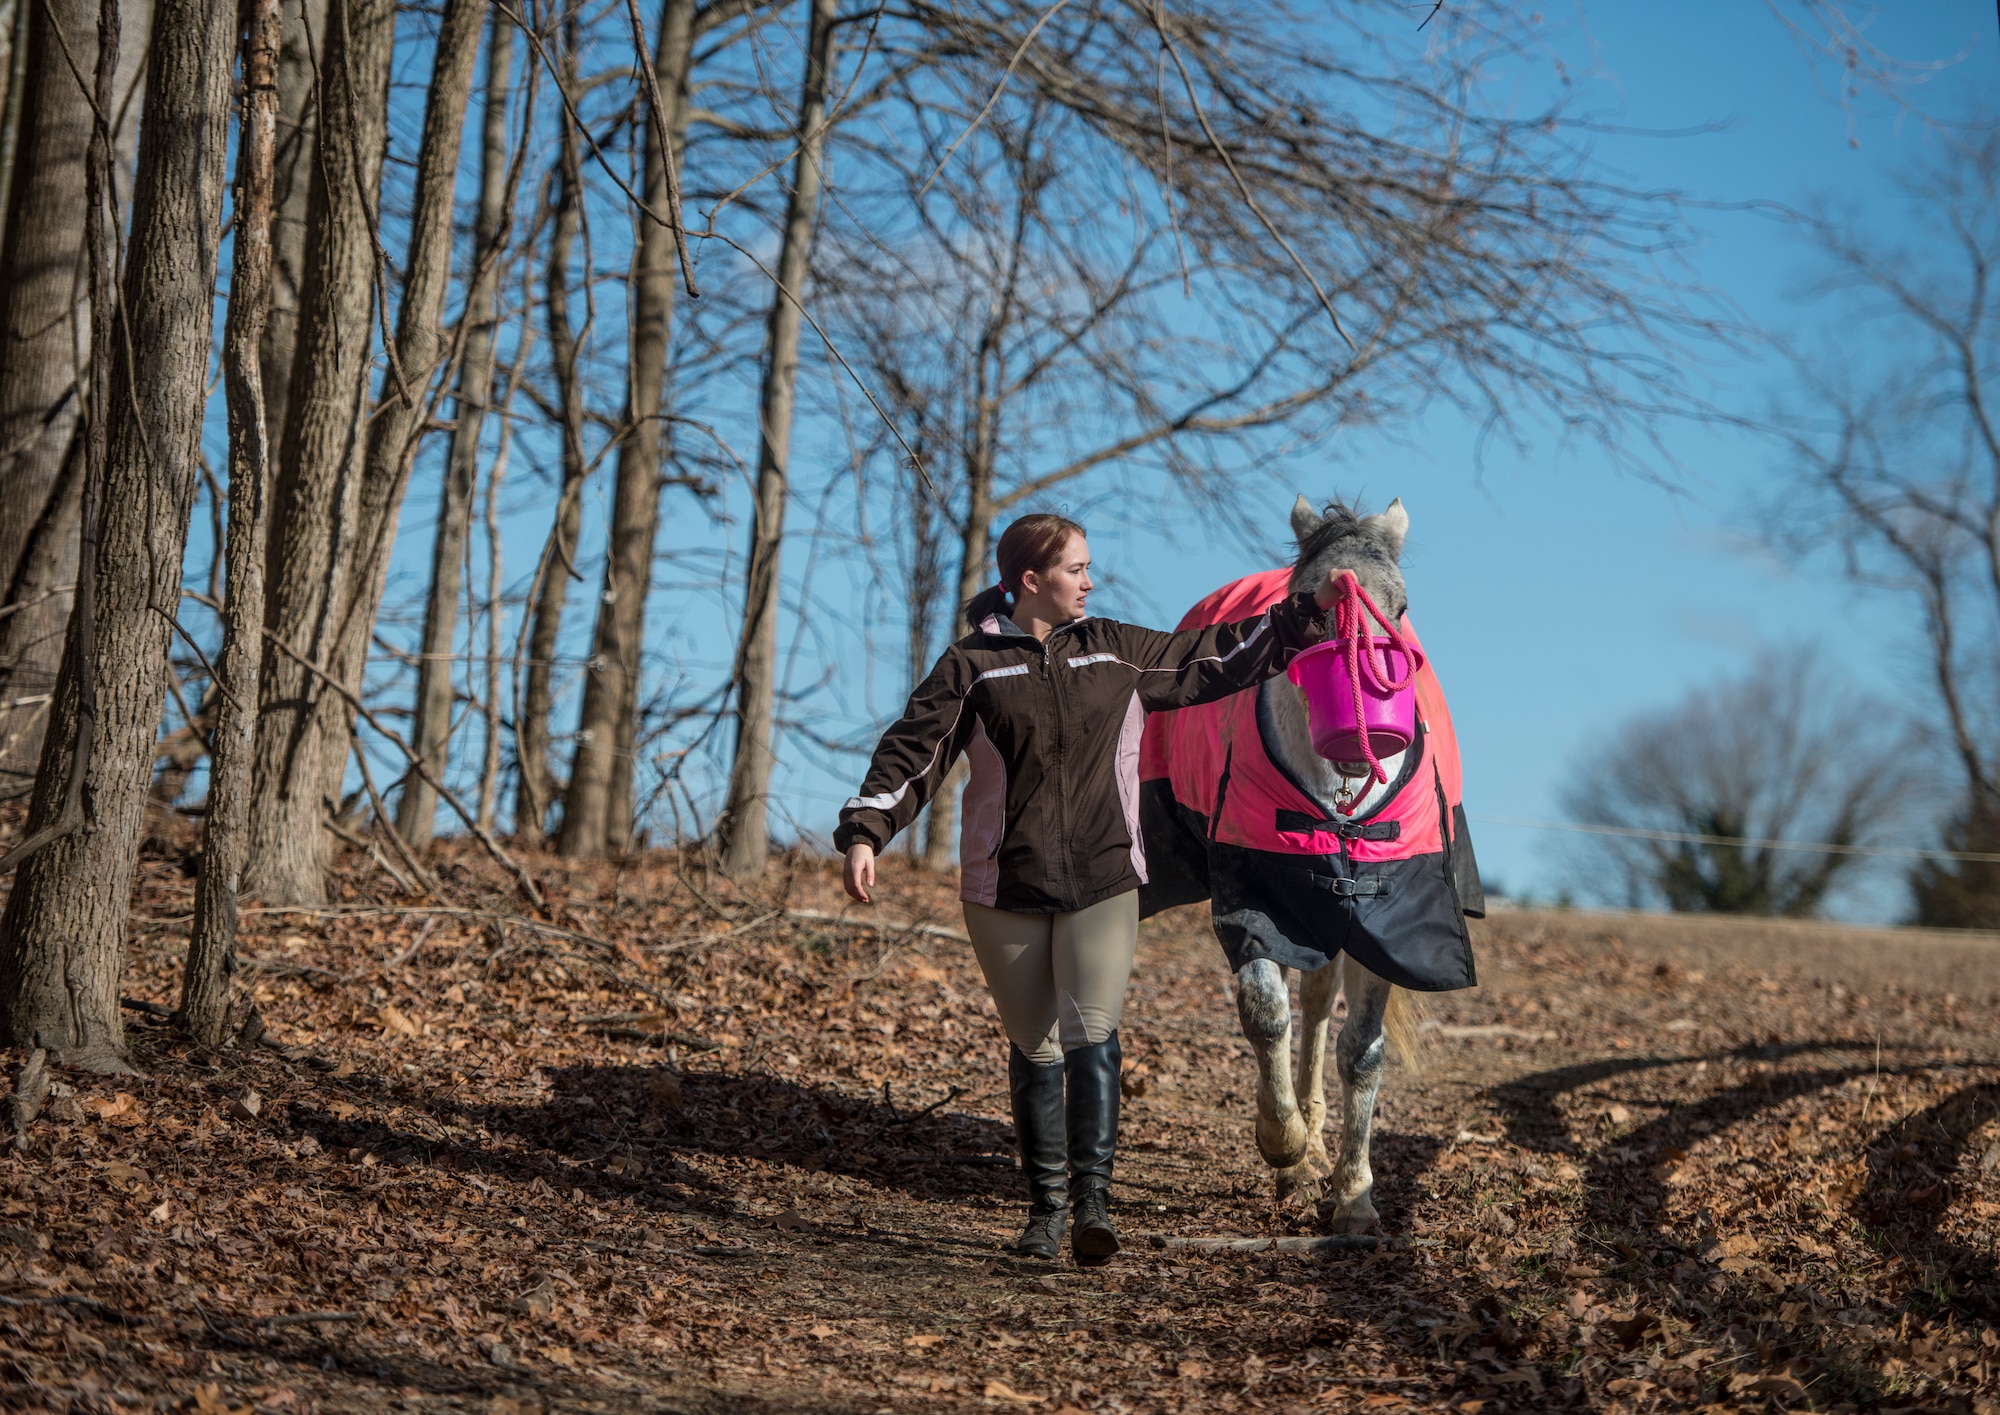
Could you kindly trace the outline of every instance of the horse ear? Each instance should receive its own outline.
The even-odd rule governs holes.
[[[1410,524],[1409,516],[1400,499],[1396,497],[1381,514],[1367,518],[1378,531],[1389,541],[1392,554],[1399,557]]]
[[[1290,513],[1290,523],[1296,538],[1302,542],[1322,524],[1323,518],[1306,498],[1300,493]]]

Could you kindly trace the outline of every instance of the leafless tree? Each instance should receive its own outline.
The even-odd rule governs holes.
[[[38,756],[76,577],[83,473],[81,447],[76,438],[89,345],[84,218],[86,149],[90,138],[98,13],[96,0],[23,5],[23,72],[18,94],[10,207],[20,218],[8,222],[0,249],[0,600],[10,612],[0,622],[0,794],[19,795]],[[136,88],[143,80],[150,5],[125,6],[119,68],[111,89],[124,119],[115,144],[126,158],[137,128]]]
[[[264,336],[262,381],[273,446],[278,448],[289,420],[292,374],[304,297],[308,220],[313,169],[316,163],[320,66],[326,56],[328,0],[282,0],[284,31],[278,74],[278,150],[274,160],[272,305]]]
[[[1935,156],[1904,179],[1913,235],[1897,240],[1874,235],[1865,219],[1826,213],[1811,229],[1826,272],[1815,293],[1834,314],[1837,333],[1799,363],[1808,396],[1785,411],[1793,475],[1767,521],[1777,542],[1804,558],[1836,545],[1854,582],[1899,596],[1910,612],[1908,639],[1956,784],[1949,846],[1971,854],[2000,852],[2000,410],[2000,289],[2000,123],[1936,145]],[[1919,872],[1917,912],[1925,921],[1951,924],[2000,917],[2000,890],[1991,867],[1976,861]]]
[[[438,376],[447,363],[448,346],[441,320],[452,266],[454,197],[466,113],[488,0],[446,0],[434,43],[394,335],[389,341],[381,396],[368,421],[353,531],[355,550],[341,598],[345,604],[332,668],[340,682],[359,690],[388,572],[402,503],[420,443],[431,422],[444,386]],[[345,774],[346,753],[328,750],[323,759],[325,796],[338,799]],[[344,735],[351,735],[353,719],[343,702],[336,709]]]
[[[103,449],[101,492],[87,486],[83,505],[95,509],[102,553],[82,557],[95,595],[91,614],[74,614],[29,818],[30,837],[75,809],[69,783],[80,775],[88,818],[22,863],[0,920],[0,1024],[9,1045],[47,1045],[84,1065],[122,1066],[119,984],[131,885],[144,818],[146,785],[165,688],[166,652],[179,597],[182,558],[195,485],[217,274],[236,10],[220,0],[159,0],[152,42],[121,304],[130,342],[109,339],[105,237],[94,242],[97,350],[111,342],[109,377],[99,380]],[[100,21],[100,55],[117,53],[117,7],[107,3]],[[110,134],[102,122],[93,138],[93,169],[108,178]],[[100,62],[96,111],[108,110],[108,66]],[[92,180],[99,199],[109,182]],[[93,672],[102,691],[88,691]]]
[[[454,693],[452,671],[464,567],[487,408],[494,389],[495,337],[504,254],[509,241],[515,180],[520,168],[509,161],[508,108],[513,87],[514,23],[496,7],[490,15],[480,163],[480,194],[472,250],[473,267],[460,333],[463,344],[456,394],[456,418],[443,472],[415,700],[415,746],[426,762],[442,768],[448,756]],[[431,840],[438,803],[435,794],[419,777],[407,781],[398,809],[398,827],[413,849],[422,850]],[[532,98],[538,70],[531,62],[525,87]],[[532,102],[521,119],[524,129],[533,122]]]
[[[515,836],[536,847],[544,841],[548,814],[561,790],[550,758],[556,656],[569,585],[583,576],[576,563],[581,526],[583,486],[593,466],[586,444],[586,412],[581,361],[585,341],[575,326],[570,304],[573,255],[583,218],[584,197],[580,134],[568,102],[561,118],[558,165],[552,176],[552,230],[543,296],[556,401],[553,412],[560,429],[561,486],[536,574],[525,681],[517,725],[518,791],[514,821]],[[579,87],[580,7],[578,0],[566,0],[557,81],[566,95]],[[590,274],[586,270],[581,283],[587,291]]]
[[[245,888],[270,903],[316,903],[322,899],[329,847],[324,796],[331,758],[343,764],[349,747],[340,704],[320,677],[337,669],[355,556],[362,444],[377,267],[375,245],[395,20],[391,0],[328,0],[325,43],[316,50],[320,68],[298,334],[279,452],[267,579],[269,627],[294,654],[266,653],[261,690]]]
[[[774,278],[758,414],[759,457],[742,629],[736,661],[736,747],[722,829],[724,867],[739,877],[761,876],[768,856],[767,803],[773,761],[771,737],[778,657],[779,561],[789,489],[789,464],[805,289],[827,137],[827,106],[837,8],[833,0],[812,0],[805,66],[796,121],[797,149]]]
[[[208,805],[203,821],[202,860],[178,1017],[187,1034],[213,1049],[227,1038],[241,875],[247,853],[248,801],[263,640],[271,445],[262,386],[263,343],[270,304],[271,232],[277,141],[277,77],[283,22],[278,0],[257,0],[244,11],[241,42],[243,90],[235,200],[233,263],[223,352],[230,431],[226,611],[218,674]]]
[[[630,289],[633,307],[624,435],[619,445],[608,543],[571,773],[564,796],[560,848],[567,857],[588,858],[625,851],[632,828],[632,760],[637,733],[639,676],[662,489],[665,389],[682,235],[656,217],[639,216]],[[646,205],[678,224],[678,169],[684,164],[697,19],[695,0],[668,0],[663,4],[650,91],[640,99],[649,115],[643,142]]]
[[[1604,830],[1573,850],[1569,874],[1581,894],[1637,908],[1661,903],[1678,912],[1716,912],[1805,917],[1818,913],[1832,892],[1861,873],[1859,848],[1890,843],[1913,795],[1912,744],[1907,726],[1882,705],[1848,690],[1803,650],[1774,654],[1741,677],[1696,690],[1671,708],[1637,715],[1579,757],[1561,800],[1571,820]]]

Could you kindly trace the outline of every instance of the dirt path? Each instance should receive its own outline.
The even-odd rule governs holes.
[[[908,1411],[1012,1406],[1043,1411],[1759,1408],[1999,1411],[2000,1051],[2000,940],[1583,915],[1506,914],[1477,928],[1482,988],[1433,1000],[1425,1071],[1391,1074],[1378,1117],[1375,1171],[1387,1242],[1379,1253],[1190,1255],[1151,1248],[1147,1235],[1312,1235],[1316,1214],[1276,1208],[1248,1128],[1252,1077],[1220,961],[1199,910],[1149,924],[1125,1031],[1129,1099],[1114,1209],[1129,1253],[1103,1271],[1017,1261],[996,1248],[1018,1221],[1000,1040],[945,887],[897,875],[874,919],[928,924],[929,933],[839,923],[832,877],[806,862],[754,898],[661,864],[616,875],[543,863],[562,907],[553,932],[466,913],[371,912],[370,878],[352,877],[343,914],[255,917],[250,983],[282,1049],[203,1059],[135,1013],[136,1079],[78,1076],[0,1165],[0,1399],[17,1408],[246,1410]],[[171,999],[188,882],[162,860],[136,902],[131,994]],[[470,909],[493,883],[465,859],[443,869]]]

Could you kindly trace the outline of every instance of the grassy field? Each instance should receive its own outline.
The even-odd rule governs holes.
[[[1789,924],[1518,911],[1475,925],[1482,986],[1428,1000],[1421,1067],[1393,1072],[1380,1103],[1374,1161],[1385,1243],[1374,1253],[1193,1255],[1151,1247],[1147,1236],[1311,1235],[1320,1215],[1278,1205],[1250,1137],[1252,1070],[1202,909],[1149,922],[1124,1029],[1129,1097],[1114,1210],[1129,1252],[1101,1271],[1020,1261],[997,1248],[1019,1221],[1000,1034],[964,943],[950,884],[893,865],[874,911],[846,908],[827,864],[795,857],[752,893],[662,857],[622,871],[535,860],[555,908],[526,925],[481,861],[448,857],[445,901],[393,900],[358,866],[329,913],[250,915],[246,976],[275,1046],[200,1056],[144,1011],[131,1013],[135,1077],[60,1076],[68,1089],[0,1161],[0,1394],[11,1408],[115,1410],[852,1411],[1005,1408],[1096,1411],[1999,1410],[2000,939]],[[179,860],[154,860],[136,902],[127,991],[139,1002],[173,1000],[191,888]]]

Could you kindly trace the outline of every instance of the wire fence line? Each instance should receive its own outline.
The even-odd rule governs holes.
[[[1832,854],[1918,859],[1939,859],[1975,863],[2000,863],[2000,854],[1915,848],[1876,847],[1833,843],[1733,837],[1598,824],[1555,821],[1467,812],[1470,820],[1487,824],[1658,841],[1744,848],[1766,848]]]

